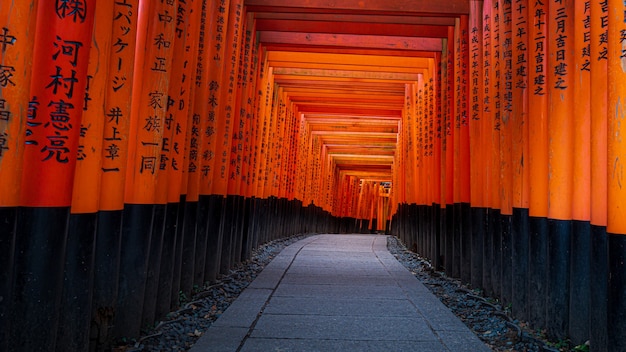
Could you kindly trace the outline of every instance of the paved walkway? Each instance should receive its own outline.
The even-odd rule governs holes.
[[[491,351],[481,341],[387,251],[385,235],[318,235],[304,239],[285,248],[264,270],[198,341],[190,352],[223,351],[456,351]]]

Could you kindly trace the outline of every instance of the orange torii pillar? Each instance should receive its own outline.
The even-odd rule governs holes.
[[[529,43],[530,13],[528,0],[515,0],[512,4],[512,67],[513,73],[511,129],[512,145],[511,167],[513,176],[512,185],[512,194],[511,255],[513,259],[512,266],[512,295],[511,299],[512,311],[522,319],[527,320],[529,251],[529,180],[528,151],[530,142],[528,132],[529,116],[528,98],[530,93],[529,80],[529,62],[533,56]]]
[[[591,109],[591,94],[590,90],[591,80],[591,9],[590,2],[578,2],[574,4],[573,32],[574,38],[574,65],[571,73],[574,78],[573,87],[574,101],[572,118],[574,122],[572,141],[573,146],[571,152],[574,156],[572,163],[572,226],[570,256],[571,260],[570,269],[570,279],[568,335],[576,346],[582,344],[589,340],[589,323],[591,291],[590,283],[591,233],[590,213],[591,185],[590,181],[591,171]]]
[[[2,137],[3,175],[16,182],[9,185],[19,190],[19,204],[0,204],[19,206],[16,214],[12,292],[7,304],[12,308],[8,315],[10,321],[8,350],[52,350],[56,344],[60,310],[59,304],[63,287],[64,261],[77,152],[81,126],[95,8],[94,1],[81,2],[84,6],[73,14],[52,2],[35,3],[27,1],[10,10],[15,4],[9,3],[7,8],[3,5],[0,49],[4,59],[0,67],[0,87],[2,94],[0,133]],[[2,190],[3,203],[18,200],[17,195]],[[5,164],[13,160],[14,166]],[[23,149],[14,145],[24,144]]]
[[[243,25],[245,21],[243,2],[239,0],[230,0],[227,24],[224,29],[226,50],[220,59],[221,75],[218,79],[220,87],[219,98],[215,120],[215,132],[213,139],[215,154],[215,163],[213,169],[207,172],[212,173],[211,188],[211,193],[222,197],[224,203],[221,214],[219,231],[222,243],[219,272],[223,274],[228,273],[234,263],[233,252],[236,241],[235,223],[237,219],[237,198],[228,196],[230,156],[232,137],[237,119],[237,95],[239,90],[236,83],[240,59],[239,55],[243,34]],[[207,241],[211,244],[211,238]]]
[[[445,272],[452,273],[453,267],[454,246],[453,225],[454,191],[454,153],[455,149],[454,138],[455,130],[454,111],[454,84],[455,80],[454,61],[454,28],[449,28],[448,38],[444,41],[448,46],[443,48],[445,55],[442,56],[442,64],[446,67],[442,71],[445,83],[441,89],[445,89],[444,106],[443,128],[444,132],[442,147],[445,157],[442,157],[442,199],[442,218],[445,248],[444,259]]]
[[[492,88],[490,92],[491,103],[489,139],[488,143],[490,153],[489,160],[489,188],[490,206],[488,218],[487,241],[484,246],[489,246],[490,260],[486,264],[489,271],[491,285],[489,294],[499,296],[501,292],[501,270],[502,266],[501,245],[501,223],[500,219],[501,209],[500,185],[501,177],[500,152],[500,132],[502,125],[502,119],[503,103],[502,99],[504,86],[502,81],[504,66],[504,62],[502,58],[502,41],[503,33],[502,18],[500,12],[501,0],[493,0],[491,5],[491,38],[490,57],[491,71],[490,83]]]
[[[478,230],[483,232],[483,239],[482,260],[483,266],[481,286],[488,295],[493,293],[492,287],[491,270],[493,254],[492,237],[489,224],[487,222],[491,213],[491,198],[492,182],[491,171],[492,167],[490,151],[493,126],[493,112],[495,108],[493,101],[493,92],[495,84],[494,67],[495,65],[492,59],[492,45],[493,37],[491,21],[493,4],[491,0],[485,0],[483,3],[482,16],[482,67],[481,71],[484,82],[481,90],[482,96],[482,116],[479,122],[481,138],[476,144],[482,144],[483,154],[479,161],[483,170],[483,184],[482,188],[484,213],[482,222],[483,228]]]
[[[101,180],[103,173],[101,168],[103,155],[102,151],[105,120],[102,116],[109,81],[110,55],[97,55],[100,50],[107,54],[111,53],[114,4],[101,2],[96,5],[96,13],[103,14],[95,20],[89,59],[87,82],[84,102],[73,187],[71,211],[66,249],[64,285],[61,309],[64,313],[61,317],[56,348],[60,350],[83,350],[89,348],[90,316],[91,299],[93,275],[94,271],[91,265],[94,261],[94,246],[96,239],[97,219],[100,208]],[[123,194],[123,190],[112,188],[107,192]],[[117,273],[113,273],[112,278],[117,279]],[[116,250],[115,257],[119,255]],[[114,282],[113,287],[118,286]]]
[[[157,193],[166,192],[165,185],[161,185],[162,189],[157,189],[159,177],[165,177],[167,170],[160,167],[160,157],[163,146],[165,132],[164,123],[168,100],[168,90],[171,73],[175,27],[174,18],[158,16],[164,12],[175,13],[174,4],[148,4],[140,3],[135,68],[135,76],[132,89],[132,104],[130,114],[129,150],[125,184],[125,208],[121,246],[119,291],[117,299],[118,313],[115,317],[114,330],[117,336],[139,336],[141,328],[148,320],[153,320],[153,304],[147,304],[144,310],[144,297],[147,285],[152,285],[156,273],[152,271],[159,260],[160,242],[163,225],[156,222],[155,215],[163,219],[165,203],[157,204]]]
[[[512,212],[512,186],[513,176],[512,159],[513,135],[513,66],[512,7],[511,1],[501,1],[499,9],[500,21],[500,49],[500,102],[500,155],[496,162],[499,166],[500,187],[497,192],[500,197],[500,211],[499,228],[500,238],[500,266],[499,273],[501,290],[499,294],[503,304],[510,304],[512,292],[511,224]]]
[[[569,254],[572,228],[573,156],[573,129],[574,125],[572,117],[574,100],[574,1],[564,0],[560,2],[551,2],[549,6],[547,27],[549,28],[547,54],[548,69],[547,73],[548,91],[548,156],[549,165],[548,176],[548,273],[546,322],[548,335],[558,339],[566,338],[568,330],[569,308],[570,258]]]
[[[186,3],[179,2],[176,15],[175,42],[173,63],[169,91],[170,98],[167,106],[164,127],[169,133],[170,139],[163,141],[160,168],[164,165],[168,170],[168,183],[165,228],[161,257],[162,264],[159,277],[159,294],[157,298],[156,313],[157,318],[166,315],[168,306],[175,310],[179,305],[179,297],[181,290],[181,275],[192,275],[181,270],[183,261],[188,261],[183,254],[185,239],[184,227],[179,224],[179,214],[184,214],[188,198],[188,174],[187,169],[188,153],[188,130],[193,117],[194,97],[203,78],[197,75],[199,45],[200,35],[199,30],[201,21],[206,19],[206,10],[203,11],[202,0]],[[195,199],[197,203],[197,192],[195,192]]]
[[[590,278],[591,293],[590,298],[590,343],[599,351],[608,350],[607,302],[608,296],[608,248],[606,228],[607,224],[607,163],[607,90],[608,32],[608,2],[604,0],[591,0],[590,9],[591,13],[590,66],[592,72],[590,87],[591,100],[590,111],[591,120],[590,163],[590,181],[593,186],[590,202],[591,244],[591,269],[592,274]]]
[[[0,223],[4,224],[2,234],[0,234],[0,267],[4,268],[0,276],[0,296],[5,297],[5,303],[0,304],[0,350],[8,350],[11,320],[8,308],[12,293],[13,277],[15,229],[17,212],[20,202],[20,189],[14,185],[20,184],[22,175],[22,163],[25,135],[21,130],[26,121],[30,97],[29,90],[32,72],[30,68],[33,61],[34,35],[36,25],[37,1],[24,1],[17,3],[5,1],[0,4],[0,52],[2,56],[0,67],[0,76],[5,77],[0,84],[0,162],[4,167],[0,168],[0,177],[3,181],[0,185]]]
[[[608,19],[608,150],[608,190],[607,229],[609,245],[609,299],[608,322],[609,336],[608,347],[615,350],[626,350],[626,332],[623,327],[626,316],[626,219],[625,213],[626,209],[626,109],[624,105],[626,98],[626,76],[624,62],[626,54],[626,5],[623,1],[609,0]]]
[[[528,319],[532,327],[542,329],[546,327],[546,291],[547,283],[546,276],[548,255],[547,249],[548,185],[548,128],[547,124],[548,108],[547,58],[548,52],[548,7],[543,3],[535,2],[529,4],[529,49],[533,54],[529,59],[529,95],[528,99],[529,113],[529,137],[530,141],[528,163],[530,176],[529,193],[529,228],[530,240],[529,275]]]
[[[78,163],[74,192],[81,192],[74,196],[72,212],[97,212],[95,242],[91,320],[98,321],[95,337],[95,344],[104,344],[109,338],[113,315],[109,313],[117,307],[117,295],[124,200],[125,178],[127,166],[131,101],[135,55],[137,28],[138,0],[123,3],[117,3],[111,8],[97,9],[99,16],[95,23],[94,34],[99,34],[93,39],[99,48],[91,51],[89,74],[93,76],[90,82],[87,102],[83,125],[88,127],[81,139],[82,148],[85,155]],[[98,191],[95,195],[78,191],[81,186],[87,192]],[[102,155],[98,156],[91,150],[91,145]],[[83,176],[78,175],[84,163]],[[89,187],[94,181],[100,187]],[[83,213],[82,218],[90,216]],[[96,181],[92,175],[98,175]],[[119,13],[125,14],[116,18]]]
[[[483,116],[484,90],[483,86],[484,82],[482,69],[483,65],[483,0],[475,0],[470,3],[469,27],[470,37],[470,103],[469,107],[470,129],[470,152],[472,156],[472,161],[470,166],[471,190],[471,217],[472,221],[471,242],[471,277],[470,282],[473,287],[482,287],[483,275],[483,245],[484,223],[486,216],[485,196],[484,187],[485,172],[483,157],[485,153],[483,140],[482,125],[485,118]]]

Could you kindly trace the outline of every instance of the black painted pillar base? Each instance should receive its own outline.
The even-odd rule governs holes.
[[[191,202],[187,201],[183,210],[182,234],[181,262],[179,291],[174,294],[179,298],[184,297],[190,298],[194,283],[195,257],[196,242],[197,224],[199,204],[201,202]]]
[[[91,314],[94,255],[97,223],[97,214],[92,212],[87,214],[70,214],[69,228],[67,240],[65,260],[64,279],[61,304],[61,312],[57,336],[56,351],[84,351],[88,349]]]
[[[161,269],[161,263],[163,244],[166,215],[166,204],[156,204],[154,207],[154,212],[148,260],[145,295],[144,296],[144,305],[142,313],[142,328],[151,328],[156,318],[156,309],[158,293],[159,280]]]
[[[591,288],[590,284],[591,268],[591,224],[587,221],[572,221],[570,269],[570,288],[569,311],[569,330],[568,335],[574,345],[579,345],[584,343],[589,340],[590,332],[590,312]]]
[[[442,209],[440,204],[434,204],[434,216],[433,221],[435,241],[432,265],[436,270],[440,269],[442,265],[442,252],[443,248],[441,220],[442,214]]]
[[[529,251],[529,214],[528,209],[518,208],[513,208],[511,231],[512,237],[512,300],[511,302],[513,315],[518,319],[524,321],[528,321],[528,301],[529,259],[530,254]]]
[[[528,300],[528,319],[532,327],[536,329],[545,329],[547,325],[546,317],[547,301],[548,273],[548,219],[543,217],[529,217],[530,242],[529,275]]]
[[[225,204],[222,210],[222,215],[219,230],[222,238],[221,257],[219,271],[220,275],[228,275],[234,263],[232,256],[232,248],[235,244],[234,241],[235,241],[233,228],[236,217],[236,204],[234,196],[227,196],[225,199]]]
[[[491,271],[494,264],[493,232],[494,230],[492,225],[493,209],[487,208],[484,215],[483,222],[484,235],[483,238],[483,261],[482,284],[483,291],[486,296],[494,296],[494,291],[493,280]]]
[[[175,236],[176,236],[173,269],[172,287],[170,297],[170,312],[178,309],[180,305],[179,298],[179,294],[181,286],[181,273],[183,257],[183,250],[185,234],[184,230],[185,228],[185,214],[187,203],[186,195],[181,195],[178,206],[176,223]]]
[[[60,311],[60,302],[62,289],[66,239],[68,229],[69,213],[69,207],[34,208],[18,208],[17,215],[17,226],[15,240],[15,254],[13,284],[10,319],[11,323],[8,351],[47,351],[55,349],[56,337]]]
[[[483,261],[484,239],[484,235],[485,231],[484,227],[484,223],[486,215],[486,209],[479,207],[472,207],[470,211],[471,213],[471,252],[471,276],[470,281],[471,287],[479,289],[483,287]]]
[[[501,232],[501,261],[502,265],[501,276],[501,300],[504,305],[509,305],[512,301],[512,260],[512,215],[500,214]]]
[[[155,317],[157,320],[165,316],[171,309],[171,302],[172,288],[174,284],[177,236],[178,214],[180,208],[178,203],[170,203],[166,206],[163,242],[161,256],[161,262],[158,285],[158,292],[156,304]]]
[[[492,209],[490,215],[490,233],[492,237],[492,255],[491,276],[492,292],[494,297],[501,297],[502,289],[502,245],[501,218],[501,213],[499,209]]]
[[[626,322],[626,234],[614,234],[608,233],[609,257],[609,276],[608,299],[608,342],[609,350],[614,351],[626,351],[626,330],[623,323]]]
[[[195,249],[192,255],[194,264],[193,275],[193,288],[202,286],[205,281],[208,256],[207,251],[209,231],[211,225],[211,196],[199,195],[196,217],[195,242]]]
[[[91,319],[90,350],[100,351],[110,349],[113,343],[111,332],[117,305],[121,248],[122,226],[123,211],[101,211],[97,213],[97,222],[95,246],[92,307]]]
[[[548,274],[547,307],[546,313],[547,321],[547,330],[548,336],[559,340],[567,338],[569,321],[569,300],[570,278],[570,263],[572,222],[568,220],[562,220],[548,219],[549,234],[548,241]]]
[[[445,241],[444,266],[446,274],[451,275],[453,268],[454,245],[453,222],[454,218],[453,205],[448,204],[444,210],[442,221]]]
[[[219,275],[221,258],[222,256],[222,233],[220,229],[223,209],[225,202],[225,198],[220,195],[212,195],[208,197],[208,211],[206,215],[207,217],[207,231],[208,231],[205,249],[206,253],[204,276],[204,282],[212,283],[216,281]]]
[[[595,352],[604,351],[608,351],[608,328],[607,324],[608,320],[608,292],[609,270],[609,257],[608,240],[606,227],[591,225],[591,246],[592,254],[590,266],[591,275],[590,278],[590,285],[592,293],[590,299],[590,351]]]
[[[15,242],[17,207],[0,207],[0,227],[3,231],[0,231],[0,269],[0,298],[0,351],[8,350],[8,343],[10,327],[9,310],[13,279],[14,249]]]
[[[147,277],[147,270],[154,211],[154,205],[125,204],[124,212],[119,283],[119,288],[117,300],[117,307],[114,320],[114,337],[119,338],[125,337],[130,338],[135,338],[139,337],[142,326],[143,303]]]
[[[460,225],[461,247],[460,270],[460,277],[462,281],[467,284],[471,283],[472,269],[472,247],[471,208],[469,203],[461,203],[459,208],[461,224]]]
[[[455,203],[452,208],[452,221],[453,241],[452,245],[453,249],[452,266],[452,271],[447,274],[452,277],[457,278],[461,278],[461,272],[462,238],[462,204],[458,203]]]

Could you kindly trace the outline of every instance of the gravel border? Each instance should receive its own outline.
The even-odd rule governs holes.
[[[141,351],[168,352],[186,351],[193,346],[202,334],[211,326],[249,284],[254,280],[267,264],[287,246],[315,234],[302,234],[275,240],[261,246],[252,252],[251,259],[238,265],[230,271],[229,275],[220,277],[218,281],[195,291],[191,300],[181,297],[180,310],[170,313],[150,331],[144,331],[138,340],[129,342],[121,341],[117,347],[113,348],[113,352],[137,352]]]
[[[502,306],[499,301],[489,298],[483,297],[480,290],[472,290],[458,280],[448,277],[445,273],[434,270],[429,261],[415,253],[408,250],[398,238],[393,236],[388,236],[387,248],[396,258],[401,263],[435,295],[469,328],[494,351],[530,351],[534,352],[543,351],[553,352],[558,351],[588,351],[589,345],[577,346],[571,346],[565,341],[558,343],[548,342],[541,332],[532,331],[527,324],[511,317],[510,309]]]

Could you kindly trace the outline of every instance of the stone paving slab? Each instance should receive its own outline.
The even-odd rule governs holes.
[[[450,351],[439,342],[425,341],[383,341],[361,340],[357,341],[347,340],[330,340],[308,339],[277,339],[249,338],[241,351],[246,352],[272,351],[293,352],[319,352],[342,351],[378,352],[383,351],[406,352],[445,352]]]
[[[406,300],[402,299],[386,300],[378,298],[351,298],[345,295],[341,298],[327,299],[327,304],[319,305],[319,297],[288,297],[274,296],[269,303],[264,311],[264,314],[324,315],[328,315],[330,311],[333,315],[358,316],[382,316],[380,315],[410,317],[415,315],[415,307]]]
[[[295,243],[283,250],[212,326],[191,350],[192,352],[211,351],[490,351],[487,347],[422,284],[386,250],[386,236],[374,235],[317,235]]]

